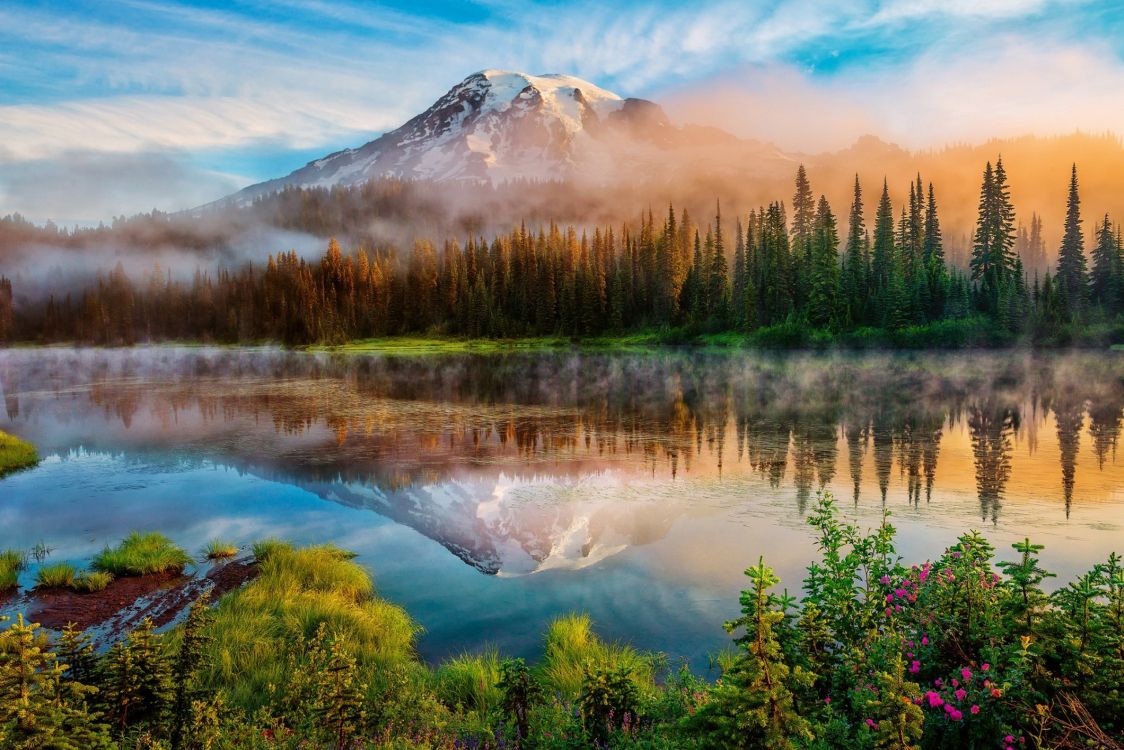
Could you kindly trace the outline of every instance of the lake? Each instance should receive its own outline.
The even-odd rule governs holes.
[[[1011,543],[1026,536],[1046,545],[1042,561],[1063,583],[1124,546],[1124,457],[1116,458],[1124,401],[1124,354],[997,352],[913,354],[784,354],[664,350],[647,353],[564,352],[396,357],[239,349],[154,347],[116,350],[55,348],[0,350],[0,428],[36,443],[44,460],[38,467],[0,480],[0,548],[50,544],[52,560],[84,561],[131,530],[160,530],[191,551],[217,536],[245,544],[271,535],[302,543],[334,542],[357,552],[382,595],[403,606],[425,627],[420,653],[430,660],[491,644],[510,654],[535,657],[548,619],[571,610],[590,612],[602,634],[706,668],[707,656],[729,642],[720,624],[737,612],[743,569],[763,555],[796,591],[815,546],[805,520],[821,490],[833,493],[849,518],[873,527],[889,509],[907,561],[936,555],[966,529],[980,528],[1008,559]],[[35,565],[20,580],[30,586]]]

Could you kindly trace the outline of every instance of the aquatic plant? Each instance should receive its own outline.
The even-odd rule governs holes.
[[[131,532],[115,549],[107,546],[92,559],[92,567],[96,570],[106,572],[118,577],[144,575],[160,573],[180,573],[193,560],[184,550],[176,546],[165,536],[156,532],[145,533]]]
[[[19,550],[8,549],[0,552],[0,592],[15,588],[18,584],[18,576],[26,567],[27,561],[26,556]]]
[[[210,560],[216,560],[234,557],[238,551],[237,545],[221,539],[212,539],[205,544],[202,551],[205,559]]]
[[[69,587],[73,586],[77,573],[75,566],[67,562],[60,562],[40,567],[36,574],[36,586],[42,588]]]
[[[106,589],[113,580],[113,576],[109,573],[101,571],[84,571],[75,575],[72,585],[73,589],[80,593],[93,593]]]

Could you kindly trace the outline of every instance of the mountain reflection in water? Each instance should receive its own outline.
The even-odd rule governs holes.
[[[792,513],[802,515],[821,488],[861,506],[905,503],[940,516],[942,494],[974,490],[980,521],[995,525],[1009,505],[1033,499],[1063,519],[1075,511],[1095,515],[1107,503],[1118,518],[1124,474],[1114,461],[1124,407],[1123,357],[1108,354],[767,355],[739,353],[669,352],[646,354],[559,353],[407,358],[329,355],[260,350],[150,348],[129,350],[10,350],[0,352],[0,372],[8,429],[36,442],[43,454],[100,451],[136,460],[173,453],[179,461],[212,462],[302,487],[335,502],[368,509],[420,531],[484,573],[518,574],[551,568],[588,566],[631,546],[660,539],[683,514],[723,514],[756,493],[788,488]]]

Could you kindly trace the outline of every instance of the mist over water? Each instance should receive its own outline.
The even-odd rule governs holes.
[[[333,541],[359,552],[382,594],[404,605],[427,629],[420,648],[430,659],[491,643],[516,654],[535,654],[543,624],[570,609],[589,611],[605,634],[688,658],[701,669],[707,654],[726,643],[720,623],[736,611],[743,569],[763,554],[795,589],[814,550],[804,519],[820,491],[831,491],[849,516],[870,527],[889,509],[907,561],[933,556],[969,527],[981,528],[1006,557],[1011,542],[1026,536],[1047,546],[1042,559],[1065,582],[1120,547],[1124,522],[1124,460],[1115,456],[1124,412],[1124,358],[1112,353],[776,354],[664,351],[640,354],[564,353],[422,357],[343,356],[274,350],[159,347],[117,350],[0,350],[1,428],[37,443],[45,460],[38,468],[0,481],[0,547],[28,547],[43,539],[57,549],[52,559],[80,562],[133,529],[160,529],[191,550],[217,535],[246,543],[270,535],[305,543]]]

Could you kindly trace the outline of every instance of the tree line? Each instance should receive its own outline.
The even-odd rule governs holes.
[[[969,267],[961,270],[946,261],[935,188],[917,176],[897,213],[884,180],[869,230],[862,186],[856,176],[845,236],[826,197],[816,198],[803,165],[798,169],[791,205],[777,200],[735,220],[732,231],[717,204],[714,217],[702,224],[670,205],[661,220],[649,209],[636,224],[583,231],[550,223],[534,231],[524,224],[503,235],[446,241],[441,247],[420,239],[407,254],[390,247],[360,248],[346,254],[334,238],[320,260],[307,260],[292,251],[269,257],[267,264],[197,272],[191,280],[180,280],[156,267],[142,278],[131,278],[121,263],[83,290],[14,309],[10,280],[0,280],[0,339],[118,344],[145,340],[200,339],[227,342],[274,340],[294,345],[413,333],[495,337],[547,335],[592,336],[648,329],[676,329],[691,333],[738,331],[749,333],[778,326],[835,333],[865,329],[897,330],[965,319],[984,319],[998,331],[1044,337],[1066,327],[1115,321],[1124,309],[1124,267],[1120,227],[1107,216],[1097,222],[1090,266],[1083,235],[1076,165],[1071,175],[1063,240],[1054,272],[1029,272],[1045,255],[1040,219],[1032,217],[1030,231],[1018,229],[1002,158],[984,169]]]

